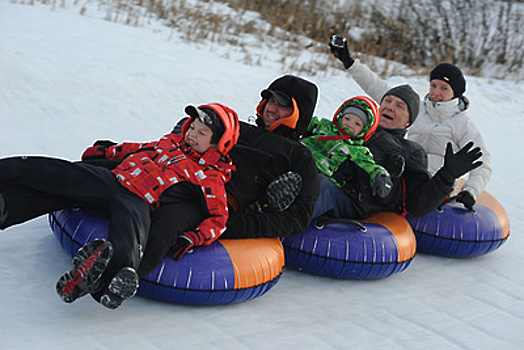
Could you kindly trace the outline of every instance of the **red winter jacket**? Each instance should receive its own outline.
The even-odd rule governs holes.
[[[194,151],[183,139],[183,135],[167,134],[158,141],[146,143],[125,143],[109,147],[106,151],[106,159],[124,159],[113,171],[120,184],[141,197],[154,209],[158,207],[160,195],[169,187],[181,181],[188,181],[201,187],[210,216],[201,222],[196,233],[200,240],[196,245],[209,245],[225,231],[228,216],[226,192],[224,186],[231,176],[231,171],[234,167],[229,157],[224,160],[219,152],[211,148],[202,155]]]

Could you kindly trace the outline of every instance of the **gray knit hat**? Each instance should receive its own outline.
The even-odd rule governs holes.
[[[412,125],[417,117],[419,113],[420,102],[420,98],[417,92],[408,84],[397,86],[392,88],[386,92],[381,101],[382,102],[386,96],[391,95],[399,98],[405,102],[407,106],[409,114],[409,124]]]
[[[369,117],[366,111],[362,108],[356,105],[354,105],[345,109],[340,115],[341,117],[346,114],[353,114],[355,115],[362,120],[364,126],[366,126],[368,122],[369,118]]]

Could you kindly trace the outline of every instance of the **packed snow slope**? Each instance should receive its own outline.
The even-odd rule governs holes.
[[[418,254],[406,271],[381,280],[369,281],[337,280],[286,270],[277,285],[264,296],[243,304],[206,307],[176,305],[138,297],[128,301],[118,310],[107,310],[86,296],[70,305],[63,303],[54,291],[57,278],[71,267],[71,259],[61,248],[51,233],[45,216],[0,232],[0,349],[11,349],[308,349],[521,349],[524,342],[524,229],[522,136],[524,131],[523,84],[468,77],[468,95],[472,105],[470,115],[481,130],[492,153],[494,173],[488,189],[504,206],[509,214],[512,234],[504,246],[489,255],[472,259],[451,259]],[[49,6],[27,6],[0,0],[0,156],[35,154],[78,159],[82,151],[96,139],[147,141],[155,139],[168,132],[183,113],[184,105],[216,101],[231,105],[243,119],[252,114],[262,89],[283,72],[274,64],[262,62],[262,66],[250,66],[220,56],[208,47],[181,42],[176,34],[158,25],[137,28],[106,21],[100,16],[81,16],[76,9],[53,9]],[[341,70],[326,79],[304,76],[315,81],[321,90],[316,115],[329,118],[342,100],[363,93],[345,71]],[[428,91],[427,78],[389,78],[390,84],[411,83],[422,95]]]

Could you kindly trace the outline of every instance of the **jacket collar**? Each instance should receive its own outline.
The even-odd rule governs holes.
[[[449,101],[443,102],[434,102],[429,99],[429,94],[427,94],[424,99],[424,103],[426,112],[432,119],[440,121],[444,121],[451,118],[456,115],[465,112],[469,107],[469,100],[464,96],[459,98],[455,98]]]
[[[405,138],[406,132],[407,134],[408,129],[386,129],[382,127],[379,126],[377,129],[377,132],[386,132],[398,138]]]

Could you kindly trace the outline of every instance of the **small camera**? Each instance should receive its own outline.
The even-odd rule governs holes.
[[[331,38],[331,45],[335,47],[342,48],[344,48],[346,42],[346,38],[344,36],[338,35],[333,35]]]

